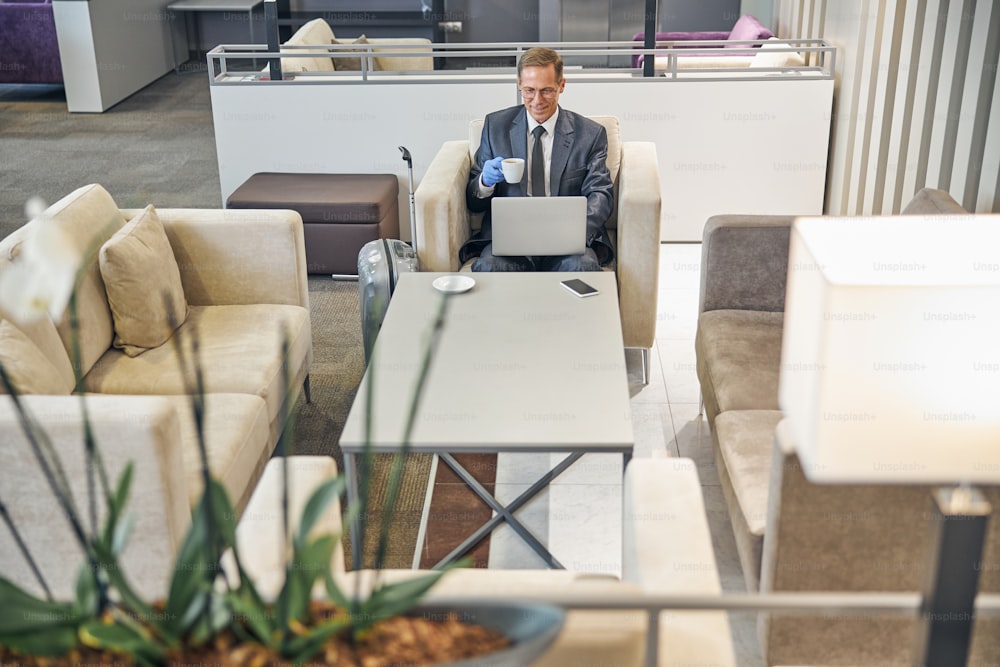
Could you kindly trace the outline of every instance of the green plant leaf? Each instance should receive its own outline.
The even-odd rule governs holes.
[[[288,580],[297,579],[294,585],[296,595],[288,598],[289,604],[287,611],[288,619],[297,619],[302,620],[306,618],[309,610],[309,602],[311,598],[315,582],[329,572],[333,551],[337,542],[336,538],[331,535],[325,535],[309,543],[302,549],[294,553],[289,568]]]
[[[82,643],[93,648],[122,652],[135,657],[139,661],[147,663],[162,663],[164,658],[163,650],[150,636],[146,636],[133,627],[120,623],[107,623],[97,620],[82,625],[79,631],[79,636]]]
[[[112,507],[120,514],[125,508],[130,490],[134,474],[134,463],[130,461],[126,466],[119,478],[118,483],[112,501]]]
[[[209,484],[212,515],[215,529],[219,531],[219,554],[223,553],[226,548],[232,548],[236,543],[236,534],[237,516],[227,492],[218,480],[212,478]]]
[[[135,525],[135,514],[126,514],[118,523],[111,539],[110,548],[112,553],[116,555],[120,555],[127,544]]]
[[[97,574],[88,566],[90,562],[86,562],[80,566],[77,576],[75,594],[75,608],[80,617],[96,617],[99,612],[99,601],[98,586],[96,578]]]
[[[77,634],[75,625],[49,627],[33,632],[16,633],[0,632],[0,644],[6,647],[26,655],[39,656],[59,656],[64,655],[77,645]]]
[[[301,550],[294,554],[294,563],[299,572],[307,576],[310,585],[330,571],[333,553],[338,541],[334,535],[324,535],[312,541]]]
[[[286,578],[278,597],[276,605],[280,628],[287,629],[293,620],[301,619],[308,607],[310,592],[308,583],[303,575],[294,569],[294,561],[286,565]]]
[[[220,534],[229,532],[222,529],[214,534],[215,543],[211,544],[206,524],[205,513],[206,502],[214,514],[213,520],[218,527],[221,518],[218,513],[225,511],[225,491],[211,482],[193,512],[191,524],[178,552],[168,592],[164,615],[171,633],[178,638],[190,630],[200,612],[204,610],[204,603],[201,599],[210,588],[210,582],[219,570],[219,562],[209,557],[208,553],[221,554],[224,550]],[[228,516],[225,523],[231,523],[235,520]]]
[[[212,620],[199,619],[205,610],[205,596],[211,597],[212,618],[216,618],[216,607],[222,593],[216,593],[212,583],[221,572],[218,557],[228,548],[235,548],[236,515],[224,487],[216,480],[210,479],[206,489],[192,515],[192,522],[176,558],[174,574],[171,580],[165,611],[171,634],[178,637],[191,633],[198,627],[204,632],[206,623],[215,624]],[[211,513],[211,517],[206,519],[206,506]],[[209,534],[208,521],[212,523],[213,531]]]
[[[175,633],[179,636],[188,628],[193,621],[190,610],[194,607],[201,609],[203,605],[197,600],[204,589],[205,576],[204,569],[211,566],[205,558],[196,553],[191,557],[182,559],[178,558],[174,565],[175,569],[165,607],[165,611],[168,617],[176,621],[173,626]]]
[[[178,636],[183,636],[189,634],[193,629],[204,610],[206,601],[206,597],[203,593],[203,587],[199,581],[195,581],[194,586],[189,598],[187,608],[183,609],[180,614],[176,619],[176,623],[172,626]]]
[[[377,621],[407,612],[415,606],[426,592],[445,574],[446,570],[429,574],[393,584],[386,584],[375,590],[372,594],[361,606],[361,620],[357,625],[359,630],[369,627]]]
[[[350,620],[346,618],[332,620],[318,625],[303,635],[294,637],[287,642],[283,648],[282,655],[290,661],[296,664],[302,664],[310,660],[322,647],[325,642],[332,636],[347,629],[350,625]]]
[[[0,577],[0,644],[26,654],[50,656],[63,655],[77,644],[77,630],[81,617],[73,605],[38,598],[28,593],[5,578]]]
[[[251,578],[242,568],[240,571],[240,591],[255,605],[264,608],[270,607],[264,601]]]
[[[300,550],[294,550],[291,561],[286,564],[286,578],[276,604],[278,611],[280,627],[287,629],[292,620],[304,620],[307,616],[314,583],[329,572],[333,551],[338,540],[332,535],[324,535],[309,543]]]
[[[332,602],[343,609],[350,609],[351,603],[340,589],[333,577],[332,573],[328,571],[325,576],[325,583],[327,595]]]
[[[237,624],[248,628],[256,640],[267,646],[272,647],[276,639],[275,617],[272,611],[262,603],[255,591],[242,587],[238,590],[227,593],[226,598],[233,611],[233,621]]]
[[[346,481],[341,475],[325,481],[315,489],[304,507],[297,532],[294,539],[294,546],[297,551],[304,545],[315,524],[334,499],[342,495],[346,488]]]
[[[120,539],[118,522],[124,513],[133,477],[134,467],[130,461],[119,477],[118,483],[114,493],[106,497],[108,513],[101,536],[104,543],[110,547],[113,553],[121,553],[121,547],[115,549],[115,542]]]
[[[201,596],[202,600],[208,599],[211,606],[208,614],[199,614],[189,635],[189,641],[196,646],[206,643],[220,631],[229,626],[232,621],[232,614],[228,601],[224,595],[214,595],[212,596]]]
[[[93,555],[107,577],[111,585],[117,592],[125,608],[138,617],[146,619],[151,619],[151,623],[164,634],[170,637],[175,637],[169,630],[169,625],[165,623],[153,623],[152,619],[164,617],[156,612],[134,591],[124,575],[123,570],[116,556],[112,553],[107,545],[97,542],[92,545]]]
[[[75,628],[81,620],[73,605],[41,599],[26,592],[5,578],[0,577],[0,637],[14,636],[26,633],[34,633],[54,628],[65,627]]]

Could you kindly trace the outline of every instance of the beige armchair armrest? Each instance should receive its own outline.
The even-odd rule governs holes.
[[[173,568],[173,559],[190,522],[190,509],[180,443],[180,421],[174,406],[164,397],[90,395],[86,397],[89,418],[112,487],[129,461],[135,464],[126,512],[135,518],[134,528],[123,556],[123,565],[129,580],[140,594],[149,599],[165,596]],[[85,558],[19,424],[19,417],[11,399],[3,395],[0,399],[0,435],[5,451],[4,465],[0,466],[0,487],[14,521],[57,600],[73,598],[76,575]],[[88,531],[87,473],[80,396],[22,396],[22,400],[59,454],[77,507]],[[41,592],[41,588],[12,538],[0,539],[0,561],[3,565],[3,575],[29,591]]]
[[[663,459],[633,459],[626,470],[623,525],[623,580],[637,585],[648,594],[692,594],[719,595],[721,588],[698,475],[693,462],[688,459],[667,458]],[[736,665],[726,612],[682,612],[667,610],[660,614],[660,664],[668,664],[668,660],[683,664]]]
[[[465,195],[471,165],[468,140],[446,141],[432,161],[414,193],[415,209],[416,244],[421,271],[455,271],[459,269],[458,251],[471,234]]]
[[[156,209],[165,228],[179,266],[186,298],[191,305],[279,304],[309,306],[307,276],[302,222],[299,213],[290,210],[220,209]],[[123,209],[126,219],[135,212]]]
[[[653,142],[623,142],[619,179],[617,273],[624,345],[628,347],[651,348],[655,339],[658,291],[661,199],[656,148]]]

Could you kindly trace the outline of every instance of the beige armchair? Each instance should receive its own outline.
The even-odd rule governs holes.
[[[590,117],[606,128],[609,142],[608,165],[615,187],[615,207],[607,226],[616,251],[616,261],[610,268],[616,271],[624,342],[625,348],[640,348],[643,359],[644,381],[648,378],[649,355],[655,336],[659,262],[659,231],[661,203],[656,146],[650,142],[622,142],[618,118],[609,116]],[[470,122],[469,139],[444,142],[414,193],[415,206],[416,245],[421,271],[445,271],[469,270],[459,265],[458,250],[479,226],[478,216],[472,216],[466,206],[465,193],[472,162],[479,145],[483,120]]]

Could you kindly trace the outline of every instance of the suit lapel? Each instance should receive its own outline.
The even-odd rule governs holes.
[[[556,197],[559,193],[559,188],[573,142],[574,126],[570,118],[570,113],[560,108],[555,130],[550,168],[550,194]]]
[[[527,131],[526,110],[522,107],[520,111],[515,117],[509,132],[509,141],[513,153],[508,157],[519,157],[523,159],[527,162]],[[527,191],[526,180],[528,176],[528,170],[525,169],[520,183],[515,185],[513,184],[508,185],[508,196],[526,196]]]

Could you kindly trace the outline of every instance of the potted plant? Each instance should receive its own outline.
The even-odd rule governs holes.
[[[401,648],[410,651],[369,665],[413,660],[412,647],[400,637],[417,632],[428,645],[439,635],[460,649],[446,660],[469,657],[473,648],[489,652],[508,647],[512,640],[493,630],[467,623],[443,609],[428,607],[423,615],[414,611],[423,596],[445,572],[436,572],[396,584],[377,583],[368,596],[339,588],[328,568],[338,541],[336,535],[309,536],[322,512],[345,491],[342,478],[329,479],[313,491],[289,540],[284,584],[275,599],[264,599],[244,567],[236,542],[236,514],[223,486],[210,476],[203,436],[205,390],[196,356],[176,334],[172,341],[185,374],[198,433],[204,491],[192,514],[191,524],[177,554],[166,598],[158,601],[145,601],[127,580],[119,560],[129,535],[127,504],[134,469],[130,462],[116,481],[110,480],[86,414],[86,399],[81,395],[85,426],[82,446],[87,456],[89,522],[79,511],[66,479],[60,457],[23,402],[1,362],[0,382],[13,403],[29,445],[84,555],[72,600],[53,600],[43,576],[0,497],[0,514],[46,595],[34,596],[0,575],[0,663],[68,664],[125,660],[143,666],[175,663],[296,664],[315,659],[330,664],[359,664],[378,649]],[[81,258],[47,255],[62,246],[55,234],[25,251],[24,262],[41,262],[43,271],[27,272],[36,278],[10,288],[11,276],[0,276],[0,303],[8,312],[69,317],[77,388],[81,386],[76,298]],[[383,563],[406,447],[394,459],[387,502],[378,531],[375,568]],[[562,623],[562,611],[543,607],[535,610],[548,625],[527,647],[537,651],[553,639]],[[432,360],[437,337],[433,334],[424,352],[423,371],[411,404],[411,424],[417,413],[423,382]],[[290,455],[291,407],[286,399],[286,426],[278,444],[280,454]],[[448,302],[444,296],[433,331],[441,332]],[[362,488],[360,508],[348,508],[368,517],[369,494]],[[227,571],[219,563],[228,551],[234,566]],[[97,522],[97,503],[103,504],[103,522]],[[286,483],[283,522],[288,527]],[[317,598],[313,592],[321,587],[326,595]],[[525,655],[510,664],[524,664]],[[363,457],[370,466],[373,454]]]

